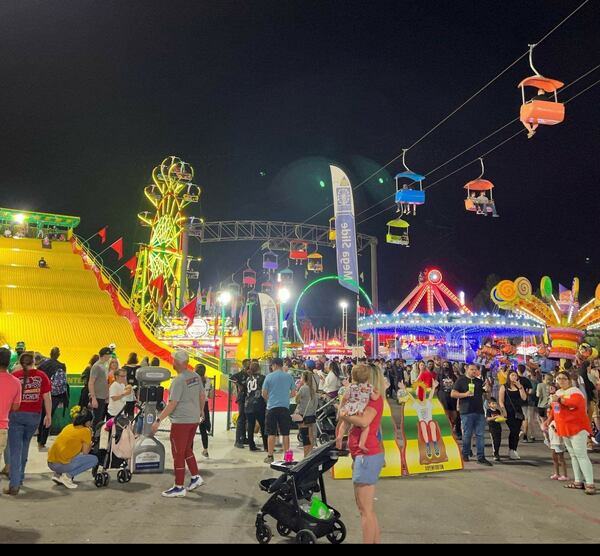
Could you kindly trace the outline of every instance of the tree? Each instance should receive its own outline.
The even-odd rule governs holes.
[[[489,274],[486,279],[484,288],[476,295],[471,304],[473,309],[477,312],[493,312],[496,307],[490,297],[491,292],[493,288],[502,279],[496,274]]]

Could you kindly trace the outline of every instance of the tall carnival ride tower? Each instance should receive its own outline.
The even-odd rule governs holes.
[[[188,220],[183,211],[189,204],[199,202],[201,189],[192,182],[194,175],[193,167],[176,156],[168,156],[152,172],[152,183],[144,188],[144,194],[155,209],[154,213],[147,211],[138,214],[138,218],[143,226],[150,228],[149,244],[140,244],[131,296],[132,308],[145,324],[152,328],[164,321],[166,317],[175,315],[185,302],[187,259],[187,224]]]

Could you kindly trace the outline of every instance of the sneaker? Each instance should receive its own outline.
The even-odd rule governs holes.
[[[203,450],[202,453],[203,457],[208,458],[209,458],[209,454],[207,450]]]
[[[165,497],[185,497],[187,492],[185,488],[181,486],[174,486],[169,489],[165,491],[162,492],[162,496]]]
[[[62,484],[62,474],[56,473],[55,472],[51,478],[52,481],[57,484]]]
[[[274,462],[274,457],[272,455],[268,455],[264,460],[264,464],[265,463],[269,464]]]
[[[509,459],[514,460],[519,460],[521,459],[516,450],[509,450]]]
[[[494,461],[499,462],[501,461],[500,455],[499,454],[495,454],[494,457]]]
[[[3,490],[3,493],[6,495],[14,496],[18,495],[19,491],[19,488],[17,487],[8,487]]]
[[[65,486],[70,489],[76,489],[77,485],[72,481],[72,478],[65,474],[61,474],[59,482]]]
[[[195,476],[197,477],[192,477],[189,485],[187,488],[188,491],[191,491],[198,487],[202,486],[205,482],[200,475]]]
[[[235,442],[234,447],[240,449],[245,449],[245,448],[244,444],[240,443],[236,443]]]
[[[477,460],[477,463],[481,465],[492,466],[494,465],[485,458],[482,458]]]
[[[465,463],[470,461],[469,456],[463,456],[463,460]]]
[[[41,452],[47,452],[48,450],[45,445],[41,444],[38,443],[38,451]]]
[[[249,450],[253,452],[258,452],[262,451],[261,449],[256,446],[251,446],[250,445]]]

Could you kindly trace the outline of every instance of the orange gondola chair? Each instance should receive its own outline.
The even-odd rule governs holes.
[[[482,169],[480,176],[476,179],[468,182],[464,187],[467,191],[467,195],[465,201],[465,209],[470,212],[475,212],[480,215],[486,215],[490,212],[494,218],[499,216],[496,210],[495,202],[493,198],[493,191],[494,185],[490,180],[483,179],[484,169],[483,159],[479,158]],[[485,194],[489,192],[489,197]]]
[[[520,119],[528,132],[528,138],[532,138],[536,131],[538,125],[555,125],[564,121],[565,115],[565,107],[563,103],[558,102],[557,94],[557,90],[563,87],[564,83],[557,80],[544,77],[537,71],[533,65],[532,58],[533,49],[536,45],[530,45],[529,59],[530,65],[535,75],[526,78],[520,82],[518,86],[522,92],[522,103],[520,111]],[[548,100],[540,98],[534,98],[527,101],[525,97],[525,87],[535,87],[538,91],[538,96],[546,94],[553,94],[554,100]]]

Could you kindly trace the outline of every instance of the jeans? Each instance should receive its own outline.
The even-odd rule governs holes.
[[[238,418],[236,428],[236,437],[235,444],[245,444],[247,437],[246,431],[247,423],[245,411],[244,406],[244,400],[238,402]]]
[[[477,456],[478,460],[484,459],[485,455],[484,451],[485,445],[484,437],[485,429],[485,418],[484,414],[472,413],[461,415],[463,436],[462,441],[462,450],[463,458],[468,458],[469,456],[471,445],[471,439],[474,432],[476,436]]]
[[[267,450],[268,446],[267,442],[267,438],[265,426],[265,412],[251,413],[246,413],[247,421],[247,436],[250,449],[251,448],[256,448],[254,437],[255,425],[258,420],[260,428],[260,433],[262,438],[263,444],[264,449]]]
[[[40,413],[20,412],[12,412],[9,418],[9,426],[8,441],[9,451],[10,479],[9,483],[11,488],[16,489],[24,482],[25,467],[27,462],[30,442],[38,428],[40,420]]]
[[[594,485],[593,471],[593,467],[587,452],[587,444],[588,434],[585,429],[575,435],[568,437],[563,437],[564,442],[571,457],[571,462],[574,474],[574,480],[579,483],[584,482],[589,485]]]
[[[65,474],[72,478],[98,465],[98,459],[95,455],[87,454],[78,454],[69,464],[54,463],[48,462],[48,467],[57,474]]]
[[[93,415],[93,422],[92,427],[94,431],[95,431],[99,423],[105,419],[107,412],[107,404],[105,399],[96,399],[98,407],[96,409],[92,409]]]
[[[50,431],[50,427],[46,428],[43,423],[44,418],[46,414],[44,406],[40,417],[40,421],[38,430],[37,439],[38,444],[45,446]],[[59,404],[63,402],[63,396],[52,396],[52,418]]]

